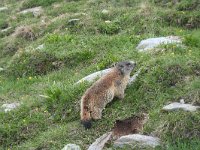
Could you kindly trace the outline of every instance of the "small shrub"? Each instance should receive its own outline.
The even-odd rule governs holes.
[[[184,39],[184,43],[188,46],[195,47],[200,47],[200,40],[199,35],[200,37],[200,32],[196,31],[196,32],[192,34],[186,35]]]
[[[189,29],[199,28],[200,26],[200,15],[199,11],[190,12],[186,12],[170,11],[171,12],[165,11],[167,12],[162,12],[161,15],[162,18],[171,25],[183,27],[185,27]]]
[[[65,35],[55,34],[52,34],[48,35],[45,41],[46,41],[46,43],[50,44],[54,43],[63,42],[71,42],[73,39],[73,37],[69,35]]]
[[[119,33],[119,32],[121,28],[118,24],[117,22],[112,22],[110,23],[101,23],[98,25],[98,29],[100,33],[105,34],[109,34],[110,35]]]
[[[61,0],[27,0],[23,2],[22,7],[21,9],[32,8],[32,7],[41,6],[48,6],[56,2],[63,1]]]
[[[55,67],[54,62],[58,61],[55,57],[51,55],[44,52],[32,51],[34,52],[27,52],[21,51],[19,52],[18,52],[14,55],[12,60],[11,61],[8,66],[8,71],[7,73],[12,76],[19,77],[30,75],[31,76],[39,75],[43,75],[50,71],[60,69]]]
[[[200,5],[199,0],[189,0],[191,1],[185,0],[180,1],[177,5],[176,8],[176,9],[180,11],[189,11],[196,10],[200,9]]]
[[[5,20],[1,19],[0,20],[0,29],[5,29],[9,26],[7,22]]]
[[[20,106],[20,108],[15,111],[9,112],[5,114],[4,112],[0,112],[0,130],[1,134],[0,135],[0,145],[6,147],[11,147],[18,144],[22,143],[32,137],[37,135],[38,133],[47,129],[47,118],[46,114],[42,113],[37,107],[38,106],[33,106],[32,109],[26,106]]]
[[[79,64],[82,63],[86,62],[91,59],[94,58],[94,57],[96,53],[94,51],[88,50],[80,50],[82,51],[78,51],[70,53],[65,59],[67,64],[68,64],[68,66],[74,67]]]
[[[101,70],[109,67],[113,65],[114,62],[115,64],[118,60],[118,58],[111,54],[106,54],[108,55],[104,57],[100,62],[99,64],[98,62],[97,68]]]
[[[19,26],[21,27],[17,27],[14,34],[15,34],[16,37],[20,37],[25,39],[28,40],[35,40],[36,38],[36,36],[33,30],[30,26]]]
[[[45,102],[44,104],[46,107],[46,109],[51,115],[52,120],[56,122],[65,121],[70,121],[77,120],[79,116],[80,112],[79,114],[80,108],[79,101],[81,94],[85,88],[86,84],[83,84],[78,87],[69,86],[64,88],[59,86],[54,85],[48,89],[46,90],[46,94],[48,97]]]

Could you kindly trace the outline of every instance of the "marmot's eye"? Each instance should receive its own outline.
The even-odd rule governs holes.
[[[132,64],[130,63],[125,64],[128,66],[129,66]]]

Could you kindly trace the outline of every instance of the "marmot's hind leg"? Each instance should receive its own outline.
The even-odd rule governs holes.
[[[95,120],[101,119],[102,117],[102,109],[98,108],[94,108],[92,112],[91,113],[92,118]]]

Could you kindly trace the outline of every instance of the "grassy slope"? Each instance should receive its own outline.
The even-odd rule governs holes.
[[[159,136],[162,140],[164,144],[156,149],[181,149],[189,150],[200,149],[200,112],[191,113],[182,111],[166,113],[161,112],[160,109],[166,104],[171,101],[179,101],[182,97],[187,102],[191,102],[195,104],[200,104],[200,61],[200,45],[198,23],[200,14],[199,9],[200,5],[196,4],[195,0],[190,3],[184,0],[174,6],[170,0],[166,4],[162,1],[138,0],[131,0],[127,1],[119,0],[107,1],[103,2],[99,0],[89,1],[84,0],[74,1],[61,1],[55,4],[51,4],[54,0],[42,2],[29,0],[16,2],[12,0],[8,0],[1,4],[10,7],[6,12],[0,12],[0,15],[5,18],[0,20],[0,25],[7,23],[13,28],[0,36],[0,67],[6,68],[6,71],[0,73],[0,104],[7,102],[22,102],[23,104],[19,109],[5,114],[0,111],[0,149],[61,149],[66,143],[75,143],[85,148],[98,137],[112,128],[116,119],[120,119],[128,117],[135,113],[148,112],[150,116],[150,120],[145,126],[144,133]],[[93,123],[93,128],[87,131],[83,129],[79,122],[79,101],[82,95],[90,84],[85,84],[78,86],[72,85],[81,78],[90,73],[110,66],[115,62],[121,60],[134,60],[138,62],[137,69],[143,67],[142,72],[136,82],[127,88],[126,92],[126,96],[123,102],[117,100],[108,106],[103,113],[103,119]],[[135,49],[140,40],[150,37],[166,36],[169,35],[178,35],[183,37],[185,47],[181,47],[173,45],[162,46],[163,52],[143,53],[138,53]],[[37,38],[33,42],[23,38],[16,38],[10,35],[15,27],[26,24],[32,27]],[[41,5],[44,11],[41,17],[35,17],[30,14],[24,15],[15,14],[21,9]],[[68,19],[78,18],[81,20],[74,24],[67,23]],[[37,51],[36,47],[44,42],[45,48]],[[51,98],[45,99],[38,95],[47,95]],[[109,10],[108,14],[102,14],[103,9]],[[40,23],[42,19],[46,21],[45,25]],[[111,20],[110,24],[105,23],[106,20]],[[51,65],[55,61],[58,65]]]

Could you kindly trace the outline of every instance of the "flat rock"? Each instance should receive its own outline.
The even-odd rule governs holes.
[[[42,7],[40,6],[38,7],[33,8],[22,10],[24,11],[19,12],[19,14],[34,13],[32,14],[36,17],[41,15],[43,11]]]
[[[87,76],[83,78],[77,82],[76,81],[75,85],[86,81],[89,82],[94,82],[96,79],[101,77],[105,75],[110,72],[112,68],[109,68],[104,70],[98,71]],[[130,79],[128,84],[130,85],[131,84],[135,81],[141,70],[140,68]]]
[[[75,19],[77,18],[68,20],[68,25],[74,25],[81,19]]]
[[[0,12],[3,11],[8,10],[8,8],[6,7],[0,7]]]
[[[110,20],[106,20],[106,21],[104,22],[108,24],[112,22]]]
[[[83,78],[77,82],[75,83],[78,84],[86,81],[91,82],[95,81],[96,78],[101,77],[104,75],[105,75],[112,70],[111,69],[110,67],[109,69],[105,69],[105,70],[98,71],[87,76]]]
[[[0,71],[3,71],[4,69],[0,67]]]
[[[0,31],[2,32],[6,32],[12,28],[13,27],[9,27],[7,28]]]
[[[36,49],[40,50],[43,49],[44,49],[44,44],[39,45]]]
[[[80,146],[79,146],[75,144],[69,144],[65,145],[65,147],[61,150],[81,150]]]
[[[195,111],[200,108],[200,106],[194,106],[191,104],[184,104],[183,102],[177,103],[179,102],[174,102],[170,104],[163,107],[162,110],[167,111],[172,111],[181,109],[185,111],[190,111],[191,112]]]
[[[109,10],[103,9],[102,12],[104,14],[108,14],[109,12]]]
[[[135,147],[133,146],[146,147],[153,147],[153,148],[159,145],[160,145],[160,139],[156,137],[149,136],[138,134],[132,134],[130,135],[122,136],[118,139],[115,141],[114,142],[114,147],[119,147],[123,148],[125,146],[131,146]]]
[[[112,132],[109,132],[102,135],[102,136],[95,140],[95,142],[90,145],[88,149],[89,150],[102,150],[106,142],[111,138]]]
[[[151,50],[163,44],[177,44],[182,42],[181,38],[177,36],[169,36],[165,37],[151,38],[144,40],[142,40],[136,48],[137,50],[142,52],[145,51]]]
[[[4,112],[7,112],[12,110],[15,109],[20,106],[20,103],[18,103],[14,102],[16,103],[4,104],[1,106],[4,110]]]
[[[130,76],[129,83],[127,84],[131,85],[136,79],[140,73],[141,71],[141,67],[131,78]]]

